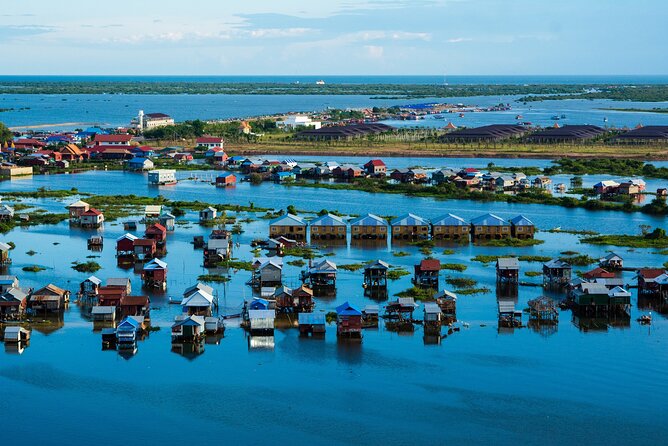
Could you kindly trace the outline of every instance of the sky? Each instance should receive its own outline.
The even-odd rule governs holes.
[[[665,44],[668,40],[668,2],[664,0],[346,0],[251,0],[241,1],[219,0],[113,0],[104,2],[75,0],[0,0],[0,53],[3,57],[0,74],[200,75],[473,75],[668,74]]]

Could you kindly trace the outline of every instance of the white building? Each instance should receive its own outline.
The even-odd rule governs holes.
[[[170,126],[175,124],[174,119],[168,115],[163,113],[154,113],[144,114],[144,110],[139,110],[138,116],[131,121],[131,127],[142,131],[146,130],[150,130],[159,127],[166,126]]]
[[[307,116],[297,115],[291,115],[286,117],[283,121],[279,121],[276,123],[279,128],[290,129],[295,129],[301,127],[310,127],[316,129],[321,129],[321,122],[311,120],[311,118]]]
[[[148,172],[148,178],[149,184],[158,185],[174,184],[177,182],[176,177],[176,170],[168,169],[158,169],[156,170],[152,170]]]

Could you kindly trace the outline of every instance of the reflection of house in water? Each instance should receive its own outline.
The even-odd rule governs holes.
[[[195,342],[176,342],[171,344],[171,351],[189,360],[193,360],[200,356],[200,355],[204,353],[204,340],[200,340]]]
[[[387,298],[387,273],[389,269],[389,264],[381,260],[365,265],[363,274],[364,280],[363,284],[365,296],[377,299]]]
[[[252,335],[248,337],[248,342],[249,350],[270,350],[274,349],[275,344],[275,340],[273,335],[269,336],[264,336]]]

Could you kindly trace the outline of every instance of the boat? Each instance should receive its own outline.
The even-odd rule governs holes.
[[[566,115],[564,114],[563,114],[559,117],[562,119],[566,119]]]
[[[318,85],[325,85],[325,81],[323,80],[317,80],[316,83]]]
[[[648,315],[643,315],[636,320],[642,325],[647,325],[651,324],[652,320],[652,318],[651,313]]]
[[[521,115],[516,115],[515,119],[518,120],[524,119],[523,118],[523,116]]]
[[[608,118],[606,117],[604,117],[603,120],[603,122],[608,122]]]
[[[550,118],[553,120],[558,120],[562,119],[557,115],[555,115]]]
[[[466,115],[464,113],[460,113],[459,116],[461,118],[462,118]]]

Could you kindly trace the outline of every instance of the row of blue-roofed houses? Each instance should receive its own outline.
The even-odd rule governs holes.
[[[475,218],[469,222],[453,214],[448,214],[429,220],[414,214],[408,213],[388,221],[374,214],[367,214],[348,221],[338,215],[328,214],[322,215],[310,221],[293,214],[286,214],[270,221],[269,238],[276,239],[281,237],[297,241],[305,241],[310,234],[310,241],[321,240],[346,240],[349,232],[353,240],[385,240],[389,238],[396,240],[468,240],[472,241],[511,238],[526,239],[534,237],[535,227],[532,221],[521,214],[507,221],[494,214],[489,213]]]

